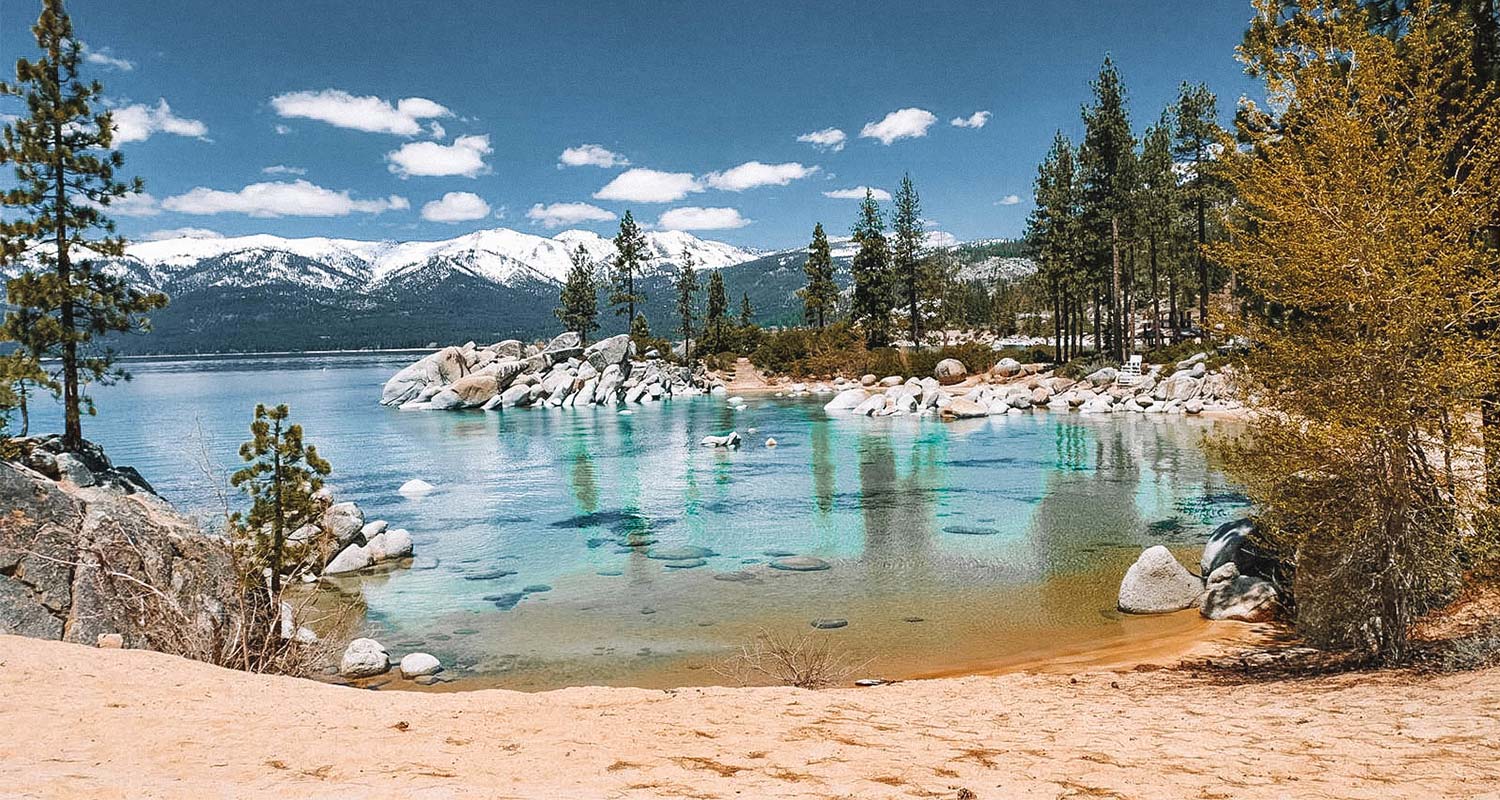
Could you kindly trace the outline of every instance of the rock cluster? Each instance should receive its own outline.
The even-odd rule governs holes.
[[[1147,548],[1127,571],[1119,590],[1117,605],[1120,611],[1139,614],[1167,613],[1197,607],[1203,617],[1213,620],[1268,621],[1275,618],[1281,607],[1277,586],[1270,578],[1275,567],[1264,555],[1254,552],[1249,538],[1254,529],[1253,521],[1247,519],[1232,521],[1221,526],[1212,534],[1200,560],[1206,575],[1201,578],[1192,574],[1163,546]],[[1245,563],[1258,570],[1265,569],[1264,574],[1242,574],[1239,563]]]
[[[664,362],[653,352],[637,360],[633,341],[624,333],[583,347],[581,335],[571,332],[559,335],[546,344],[523,345],[519,340],[507,340],[482,348],[472,341],[460,347],[446,347],[397,372],[383,387],[381,403],[407,410],[497,409],[532,406],[581,406],[647,402],[723,389],[701,366],[696,372]]]
[[[951,358],[940,361],[930,378],[865,375],[859,382],[843,379],[809,388],[804,384],[792,384],[790,394],[835,393],[824,409],[869,416],[914,415],[959,419],[1018,413],[1035,409],[1100,414],[1121,412],[1179,414],[1195,414],[1240,408],[1228,370],[1211,373],[1207,369],[1205,352],[1175,365],[1175,370],[1167,375],[1167,365],[1152,365],[1140,376],[1125,376],[1113,367],[1102,368],[1078,381],[1057,375],[1042,364],[1023,364],[1011,358],[1001,358],[989,371],[988,376],[971,376],[963,364]]]
[[[329,576],[345,575],[385,564],[397,566],[408,564],[414,553],[413,539],[406,529],[391,529],[385,520],[366,521],[363,513],[354,502],[328,504],[318,526],[307,526],[299,531],[309,530],[315,533],[319,528],[332,538],[334,555],[322,565],[321,574]]]

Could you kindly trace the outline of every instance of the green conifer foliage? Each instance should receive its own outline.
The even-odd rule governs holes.
[[[251,499],[250,511],[245,515],[235,514],[232,520],[233,527],[242,533],[251,544],[254,557],[270,569],[271,595],[278,595],[287,533],[317,519],[322,510],[314,495],[323,485],[323,477],[331,473],[331,465],[318,455],[315,446],[304,443],[301,425],[287,423],[290,408],[284,404],[271,409],[260,403],[256,408],[251,426],[252,439],[242,445],[239,452],[246,465],[231,475],[231,484],[245,492]]]

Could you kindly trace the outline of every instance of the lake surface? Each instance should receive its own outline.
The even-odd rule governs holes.
[[[738,412],[717,395],[616,409],[515,409],[502,412],[405,412],[377,405],[380,386],[412,353],[168,360],[129,363],[135,381],[95,391],[101,416],[85,419],[85,436],[105,445],[115,462],[134,466],[183,510],[212,513],[216,492],[194,457],[206,451],[227,476],[257,402],[285,403],[335,471],[329,482],[339,500],[355,500],[367,516],[412,531],[420,568],[339,583],[363,599],[369,629],[397,655],[418,649],[433,653],[471,682],[531,689],[581,684],[670,685],[725,682],[718,665],[762,629],[820,636],[865,664],[862,673],[894,678],[989,667],[1051,653],[1082,652],[1135,636],[1198,624],[1184,614],[1169,622],[1124,617],[1113,610],[1118,579],[1143,546],[1165,542],[1191,557],[1212,526],[1245,511],[1245,499],[1205,459],[1200,442],[1221,423],[1185,417],[1032,413],[950,423],[911,417],[870,418],[824,414],[819,400],[751,396]],[[682,568],[647,556],[655,548],[692,545],[713,551],[700,567]],[[774,554],[816,555],[833,568],[804,574],[768,568]],[[701,448],[700,437],[733,429],[745,436],[747,446],[737,451]],[[418,477],[438,487],[420,499],[402,498],[396,487]],[[815,631],[811,619],[845,618],[847,627]],[[56,428],[54,411],[39,428]]]

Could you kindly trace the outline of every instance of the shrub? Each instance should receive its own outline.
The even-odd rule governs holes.
[[[740,652],[723,662],[715,671],[740,685],[770,681],[776,684],[811,689],[823,688],[847,682],[855,672],[863,668],[869,661],[854,663],[847,652],[834,648],[823,639],[808,635],[797,637],[782,635],[761,629],[751,642],[741,647]]]

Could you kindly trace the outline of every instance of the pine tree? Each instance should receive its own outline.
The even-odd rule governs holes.
[[[1170,263],[1174,256],[1178,231],[1179,188],[1171,151],[1171,119],[1164,113],[1162,119],[1148,130],[1143,140],[1139,162],[1141,187],[1138,209],[1149,258],[1149,280],[1153,325],[1153,345],[1162,346],[1161,333],[1162,320],[1160,287],[1163,262],[1175,273]]]
[[[637,305],[645,301],[645,296],[637,291],[635,280],[642,272],[648,260],[648,244],[644,235],[633,218],[631,211],[627,210],[621,220],[618,233],[614,240],[617,252],[614,260],[613,287],[609,300],[617,315],[624,315],[633,321],[637,315]]]
[[[920,214],[920,200],[908,173],[904,174],[894,198],[894,211],[892,221],[892,261],[893,275],[904,283],[909,319],[909,335],[914,346],[919,346],[921,341],[921,328],[919,310],[921,288],[920,271],[925,232]]]
[[[1494,551],[1493,531],[1474,523],[1488,511],[1472,465],[1481,435],[1473,410],[1500,380],[1500,341],[1480,332],[1500,314],[1500,251],[1475,234],[1494,216],[1500,191],[1500,120],[1493,95],[1466,95],[1472,42],[1454,16],[1426,3],[1403,15],[1400,42],[1369,31],[1363,19],[1308,3],[1281,18],[1278,0],[1256,0],[1258,18],[1282,26],[1280,38],[1247,45],[1241,52],[1252,72],[1265,78],[1269,111],[1246,102],[1236,122],[1244,149],[1226,145],[1216,167],[1235,192],[1234,214],[1221,215],[1227,234],[1209,245],[1209,258],[1234,270],[1252,298],[1245,319],[1228,318],[1225,326],[1255,343],[1236,376],[1259,407],[1243,437],[1227,447],[1229,469],[1255,502],[1260,542],[1290,562],[1298,633],[1317,646],[1354,647],[1383,662],[1406,658],[1412,626],[1423,613],[1451,597],[1475,556]]]
[[[738,323],[740,327],[747,328],[753,324],[754,320],[754,311],[747,293],[742,292]]]
[[[594,266],[585,248],[581,244],[571,255],[571,266],[560,293],[560,306],[553,311],[566,330],[576,331],[581,335],[583,343],[587,344],[590,334],[599,327],[597,320],[598,315],[597,290]]]
[[[4,396],[0,404],[6,412],[12,409],[19,411],[21,423],[18,435],[25,436],[29,433],[29,396],[36,388],[53,390],[56,384],[42,367],[35,354],[18,346],[8,354],[0,358],[0,391]]]
[[[834,313],[839,292],[834,281],[834,264],[829,243],[821,223],[817,222],[804,266],[806,285],[798,292],[804,303],[804,318],[807,324],[816,326],[820,329],[824,328]]]
[[[1088,232],[1089,260],[1109,302],[1107,337],[1110,355],[1117,360],[1123,360],[1127,350],[1121,262],[1127,225],[1136,186],[1134,157],[1135,141],[1130,127],[1123,84],[1111,59],[1107,57],[1094,84],[1094,105],[1084,108],[1085,137],[1080,153],[1085,225]],[[1100,334],[1096,319],[1096,337]]]
[[[1080,306],[1075,300],[1078,289],[1084,285],[1083,277],[1076,273],[1080,253],[1081,210],[1073,145],[1059,130],[1046,157],[1039,167],[1035,187],[1035,207],[1029,218],[1026,239],[1038,266],[1038,280],[1044,283],[1052,299],[1056,356],[1059,361],[1067,361],[1074,355],[1071,351],[1073,314]]]
[[[234,528],[245,532],[254,544],[254,553],[269,567],[272,596],[279,594],[286,534],[316,519],[321,509],[313,494],[323,487],[323,477],[331,473],[331,466],[318,455],[315,446],[304,443],[301,425],[287,423],[290,408],[283,404],[270,409],[258,404],[250,428],[253,438],[242,445],[239,454],[247,464],[231,476],[231,483],[251,497],[251,507],[247,515],[235,514],[232,520]]]
[[[638,345],[650,339],[652,336],[646,317],[642,314],[638,314],[631,320],[630,336],[636,341]]]
[[[851,314],[853,320],[863,327],[867,348],[886,346],[890,338],[890,315],[892,307],[892,282],[890,259],[883,218],[872,192],[867,189],[858,220],[852,230],[853,238],[859,248],[850,265],[854,283]]]
[[[1184,200],[1190,208],[1194,218],[1196,239],[1194,262],[1198,294],[1198,309],[1199,325],[1207,337],[1208,300],[1211,290],[1208,261],[1203,251],[1208,239],[1209,214],[1215,192],[1210,170],[1214,149],[1219,146],[1223,132],[1217,123],[1217,98],[1204,84],[1192,85],[1185,83],[1181,87],[1179,99],[1174,109],[1176,125],[1173,155],[1191,165],[1183,194]]]
[[[679,320],[679,332],[683,338],[685,359],[687,363],[692,364],[694,325],[696,319],[696,294],[700,287],[696,277],[693,255],[684,247],[681,258],[680,272],[675,285],[677,293],[676,308]]]
[[[143,190],[141,180],[118,181],[115,172],[124,164],[122,155],[111,148],[115,131],[110,113],[93,111],[103,91],[98,82],[84,83],[79,74],[83,50],[60,0],[44,0],[42,13],[32,31],[43,54],[39,60],[17,59],[15,83],[0,84],[0,95],[23,98],[29,114],[6,125],[0,135],[0,163],[14,164],[16,184],[0,195],[0,203],[13,210],[0,220],[0,264],[14,264],[33,254],[44,269],[25,272],[7,282],[7,303],[15,309],[5,314],[4,335],[27,351],[58,357],[65,422],[63,445],[75,451],[83,446],[81,414],[94,412],[93,400],[83,391],[87,382],[109,383],[128,376],[116,366],[113,350],[93,347],[95,340],[110,334],[149,329],[143,313],[165,306],[165,295],[137,291],[120,278],[97,271],[95,257],[123,255],[124,244],[105,212],[112,201]]]
[[[707,300],[705,318],[706,331],[711,331],[710,352],[721,352],[724,348],[723,326],[729,309],[729,303],[721,270],[716,269],[711,273],[707,289]]]

